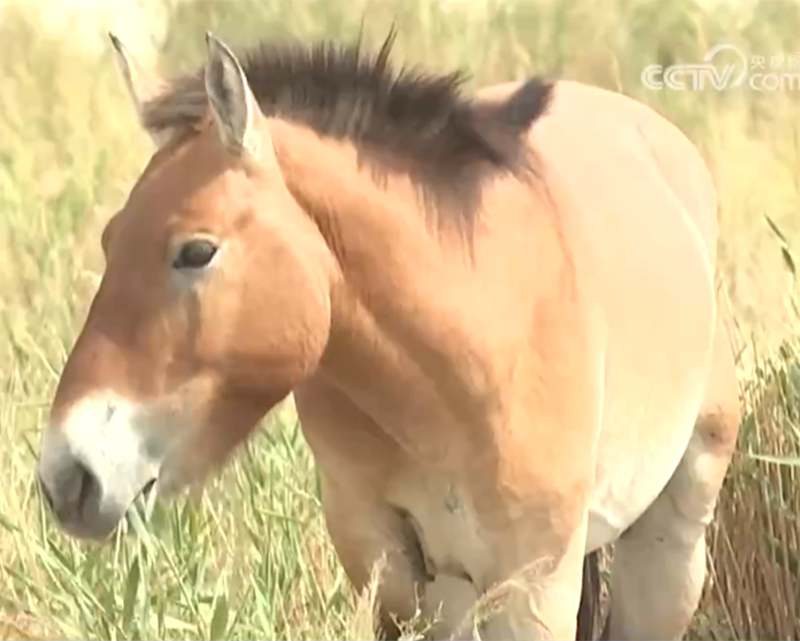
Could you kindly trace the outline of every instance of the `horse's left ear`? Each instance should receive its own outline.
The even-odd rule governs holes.
[[[211,33],[207,32],[208,57],[205,72],[205,89],[219,134],[225,147],[234,154],[255,157],[259,155],[261,140],[257,122],[261,112],[256,100],[250,88],[245,74],[239,62],[231,50]]]
[[[140,121],[144,125],[142,117],[143,105],[148,101],[156,97],[161,91],[165,84],[157,73],[138,64],[127,48],[114,33],[109,31],[108,35],[113,46],[116,62],[125,82],[130,97],[133,103]],[[157,147],[164,143],[164,137],[157,136],[148,130]]]

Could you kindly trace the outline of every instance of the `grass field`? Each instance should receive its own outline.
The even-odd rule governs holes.
[[[102,266],[98,238],[103,224],[120,204],[151,151],[137,124],[108,48],[95,54],[70,39],[69,31],[43,31],[35,2],[4,3],[0,32],[0,484],[0,638],[369,638],[370,595],[353,595],[336,560],[322,523],[314,468],[289,401],[271,417],[226,470],[199,494],[156,509],[146,527],[135,520],[110,545],[100,548],[76,544],[59,533],[44,513],[32,477],[38,438],[60,370],[85,313]],[[719,268],[738,323],[745,419],[737,453],[711,530],[710,581],[690,636],[700,639],[800,639],[800,313],[793,258],[800,245],[800,87],[765,93],[742,87],[728,92],[652,91],[643,86],[639,74],[648,63],[699,62],[710,45],[732,42],[748,55],[800,54],[800,2],[778,1],[720,3],[593,0],[483,2],[363,1],[206,0],[167,5],[166,31],[155,47],[162,70],[173,72],[201,62],[206,28],[241,46],[261,37],[354,37],[362,25],[369,42],[384,37],[393,21],[398,27],[397,58],[438,69],[467,68],[476,84],[519,78],[537,72],[591,82],[638,97],[669,117],[697,143],[712,169],[721,200]]]

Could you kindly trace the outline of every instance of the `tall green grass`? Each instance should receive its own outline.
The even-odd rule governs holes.
[[[98,237],[104,221],[120,206],[149,153],[149,141],[139,129],[108,49],[98,57],[63,33],[42,30],[39,4],[22,2],[5,6],[0,23],[0,527],[0,638],[369,638],[370,595],[353,594],[333,553],[322,523],[315,472],[290,402],[270,418],[230,465],[198,495],[155,508],[146,527],[134,519],[105,547],[80,545],[61,534],[44,514],[31,477],[39,434],[59,372],[82,321],[102,267]],[[729,41],[751,55],[800,52],[800,3],[777,0],[733,3],[588,0],[435,3],[421,0],[354,0],[350,2],[269,0],[209,1],[169,4],[166,36],[156,43],[161,71],[174,74],[202,62],[206,29],[240,46],[262,37],[354,38],[363,25],[366,41],[375,43],[397,25],[397,60],[445,71],[459,65],[473,74],[472,86],[520,78],[535,73],[581,80],[626,93],[653,106],[683,129],[704,153],[718,185],[721,205],[720,267],[734,308],[743,349],[741,372],[746,414],[739,447],[711,533],[710,582],[691,634],[696,638],[800,638],[800,467],[800,351],[797,291],[790,267],[800,241],[800,92],[652,92],[643,87],[639,74],[648,63],[698,62],[710,45]]]

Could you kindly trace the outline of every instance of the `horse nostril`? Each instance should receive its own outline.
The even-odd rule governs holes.
[[[85,465],[79,461],[73,459],[61,462],[61,466],[55,469],[51,466],[45,474],[40,471],[36,474],[43,501],[59,521],[67,523],[87,517],[87,510],[90,514],[99,509],[102,496],[102,486],[97,476]]]
[[[37,474],[38,484],[44,501],[48,508],[52,511],[54,511],[54,505],[52,497],[48,489],[41,476],[42,475]]]
[[[79,513],[83,511],[87,503],[93,499],[98,503],[100,496],[100,484],[96,476],[82,463],[77,462],[77,470],[79,487],[77,499],[77,509]]]

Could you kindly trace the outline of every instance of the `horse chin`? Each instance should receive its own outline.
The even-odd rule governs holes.
[[[211,473],[210,467],[212,467],[208,462],[195,459],[190,462],[184,459],[176,460],[168,457],[161,466],[158,476],[151,488],[147,488],[148,496],[155,495],[160,499],[171,501],[177,497],[203,485],[206,479]]]

